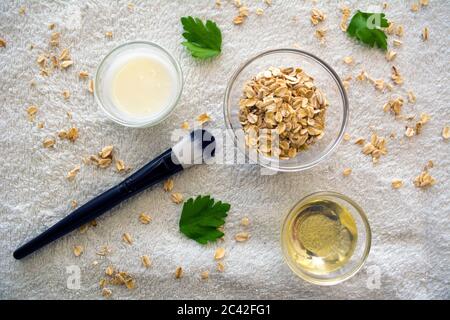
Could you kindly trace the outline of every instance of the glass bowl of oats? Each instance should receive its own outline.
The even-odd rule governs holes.
[[[340,78],[329,65],[317,57],[305,51],[294,49],[276,49],[263,52],[245,62],[233,75],[227,86],[224,99],[224,116],[227,129],[235,145],[245,157],[246,163],[256,163],[268,168],[280,171],[301,171],[314,166],[331,154],[342,140],[349,116],[348,98]]]

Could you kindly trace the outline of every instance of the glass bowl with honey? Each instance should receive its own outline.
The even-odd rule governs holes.
[[[307,196],[294,205],[287,215],[282,226],[281,235],[282,250],[287,263],[293,272],[303,279],[314,284],[323,285],[334,285],[349,279],[361,269],[365,262],[371,248],[371,230],[366,216],[361,207],[352,200],[346,196],[335,192],[318,192]]]

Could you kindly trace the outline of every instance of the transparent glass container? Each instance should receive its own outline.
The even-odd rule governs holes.
[[[183,86],[183,77],[181,68],[179,64],[168,51],[155,43],[144,41],[135,41],[122,44],[115,48],[107,54],[99,65],[96,72],[94,84],[94,92],[95,98],[99,106],[109,118],[115,122],[125,126],[134,127],[147,127],[155,125],[167,118],[176,105],[181,95]],[[136,116],[125,113],[116,106],[111,96],[110,90],[112,78],[113,69],[119,59],[127,60],[127,55],[132,55],[140,52],[152,55],[164,62],[172,75],[174,75],[174,92],[166,105],[162,109],[162,111],[153,114],[142,116]]]
[[[333,152],[340,142],[345,131],[349,115],[348,101],[345,90],[340,79],[334,70],[326,63],[312,54],[296,49],[274,49],[259,54],[245,62],[232,76],[227,86],[224,98],[223,109],[226,127],[233,140],[236,147],[245,154],[246,158],[265,167],[279,171],[299,171],[307,169],[317,164]],[[299,152],[296,157],[286,160],[281,160],[264,156],[249,151],[245,144],[242,126],[239,121],[239,101],[242,96],[244,84],[258,73],[272,67],[298,67],[302,69],[309,75],[314,78],[314,83],[325,95],[329,102],[325,118],[325,134],[321,140],[316,140],[307,150]]]
[[[354,276],[363,266],[368,256],[371,245],[371,231],[368,220],[362,208],[352,200],[346,196],[335,192],[326,191],[311,194],[305,197],[296,203],[286,216],[281,231],[281,244],[284,257],[286,262],[293,272],[301,278],[311,283],[321,285],[334,285],[342,282]],[[352,216],[356,225],[357,234],[355,246],[352,254],[345,264],[335,270],[325,273],[321,272],[317,273],[305,268],[294,260],[289,251],[290,243],[294,242],[292,229],[295,218],[300,208],[315,200],[328,200],[334,202],[347,209],[348,213]]]

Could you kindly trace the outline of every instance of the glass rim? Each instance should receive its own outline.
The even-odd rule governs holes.
[[[251,160],[247,154],[246,149],[242,149],[239,144],[235,131],[231,123],[229,108],[228,108],[231,89],[240,73],[251,63],[258,59],[271,54],[278,53],[293,53],[308,57],[328,72],[337,85],[343,105],[343,117],[338,135],[329,149],[319,157],[309,162],[291,167],[283,166],[282,164],[284,160],[278,160],[280,165],[276,167],[271,166],[266,164],[265,161],[257,161],[258,164],[269,169],[282,172],[291,172],[302,171],[313,167],[328,157],[337,147],[342,140],[348,123],[349,115],[349,103],[345,89],[340,78],[333,68],[324,61],[313,54],[310,53],[303,50],[292,48],[277,48],[263,51],[248,59],[238,67],[228,82],[224,96],[223,103],[223,115],[226,128],[233,140],[234,146],[245,156],[246,160]]]
[[[123,43],[118,45],[109,51],[102,59],[96,68],[94,86],[94,96],[97,103],[106,116],[114,122],[124,126],[137,128],[141,127],[141,128],[153,126],[163,121],[171,114],[181,97],[184,85],[184,79],[182,69],[179,63],[167,49],[153,42],[144,40],[136,40]],[[145,118],[144,116],[142,121],[135,121],[123,118],[120,118],[112,114],[104,105],[99,95],[99,72],[104,65],[108,58],[110,58],[112,54],[122,49],[133,45],[138,45],[149,46],[161,51],[169,58],[168,60],[176,71],[177,80],[179,83],[179,88],[175,98],[172,104],[168,105],[167,109],[162,112],[160,116],[155,118]]]
[[[285,216],[281,228],[281,232],[280,239],[284,261],[289,267],[293,273],[302,279],[310,283],[323,286],[329,286],[341,283],[353,277],[364,265],[370,252],[372,240],[372,234],[369,222],[367,216],[364,211],[354,200],[343,194],[333,191],[318,191],[307,195],[295,203],[289,210]],[[300,268],[293,264],[286,251],[286,247],[283,243],[283,232],[285,229],[287,221],[297,207],[308,199],[317,196],[328,196],[338,198],[347,202],[356,210],[364,225],[365,233],[366,237],[364,245],[364,250],[361,257],[353,268],[344,274],[328,279],[321,279],[315,278],[303,272]]]

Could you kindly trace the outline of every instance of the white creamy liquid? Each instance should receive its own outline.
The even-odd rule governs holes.
[[[111,69],[109,85],[110,98],[118,110],[132,117],[146,117],[159,114],[169,107],[173,102],[177,87],[177,82],[175,72],[167,62],[153,53],[143,51],[141,52],[137,51],[125,55],[121,57],[114,64]]]

